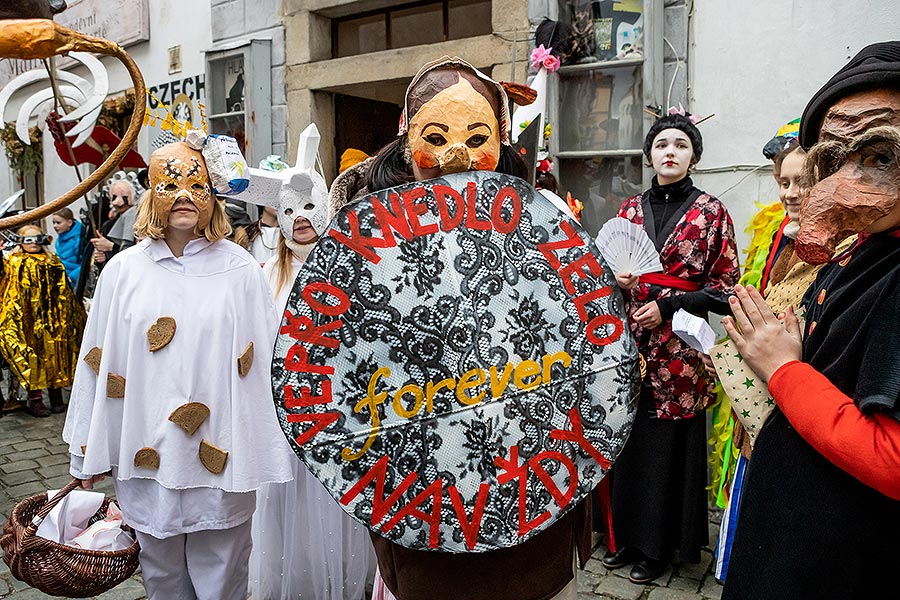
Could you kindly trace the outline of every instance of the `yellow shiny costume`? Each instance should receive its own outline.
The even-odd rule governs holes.
[[[53,254],[16,252],[3,258],[3,278],[0,284],[3,299],[0,309],[0,352],[23,386],[28,391],[71,386],[86,318],[85,312],[67,281],[64,267],[58,258]]]

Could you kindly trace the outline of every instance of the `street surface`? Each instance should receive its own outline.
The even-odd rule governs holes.
[[[69,482],[67,446],[62,442],[61,434],[65,418],[63,413],[39,420],[21,412],[16,412],[0,418],[0,511],[5,522],[17,501],[34,494],[62,487]],[[702,562],[698,565],[683,565],[671,567],[657,580],[646,586],[632,584],[627,578],[628,567],[612,572],[606,570],[599,561],[606,549],[598,546],[586,569],[578,574],[579,600],[719,600],[722,589],[711,574],[712,554],[708,548],[704,550]],[[0,561],[0,598],[16,600],[46,599],[51,597],[13,578],[5,564]],[[118,587],[98,597],[104,600],[142,600],[146,598],[139,572]],[[95,488],[108,494],[113,494],[111,482],[107,479]],[[710,540],[716,540],[717,524],[710,522]],[[712,522],[718,518],[712,513]]]

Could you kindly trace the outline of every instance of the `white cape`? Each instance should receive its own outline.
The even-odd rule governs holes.
[[[249,573],[251,596],[254,600],[284,600],[300,598],[315,600],[363,600],[369,567],[375,563],[368,530],[345,513],[323,486],[293,452],[283,434],[280,443],[271,445],[290,457],[295,480],[284,484],[263,485],[257,493],[257,508],[252,525],[253,548],[250,559]],[[290,279],[277,291],[276,306],[283,311],[303,262],[294,257]],[[273,290],[277,287],[278,260],[277,255],[265,263],[264,271]],[[277,330],[272,329],[272,339],[276,338]]]
[[[272,439],[284,438],[275,415],[270,379],[273,331],[277,325],[273,299],[259,266],[247,252],[229,241],[191,240],[181,258],[174,258],[163,240],[146,240],[116,255],[101,273],[84,337],[63,435],[72,455],[83,458],[82,475],[101,474],[116,466],[118,480],[137,478],[152,479],[168,489],[215,488],[230,492],[250,492],[265,483],[291,480],[291,466],[285,453],[272,451]],[[192,436],[167,418],[175,409],[188,402],[204,403],[211,413]],[[147,330],[162,316],[174,317],[177,330],[169,345],[150,353]],[[229,453],[224,470],[217,474],[206,469],[198,458],[201,439]],[[159,468],[136,467],[133,457],[143,447],[155,448],[160,458]],[[107,375],[113,373],[126,379],[124,398],[108,398],[106,390]],[[240,377],[236,361],[253,341],[255,358],[247,375]],[[83,359],[94,346],[103,349],[98,376]]]

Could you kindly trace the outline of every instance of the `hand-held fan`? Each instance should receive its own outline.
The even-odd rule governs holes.
[[[601,229],[596,239],[596,245],[604,258],[614,273],[630,273],[637,276],[647,273],[663,271],[658,252],[643,227],[623,218],[616,217],[606,222]]]

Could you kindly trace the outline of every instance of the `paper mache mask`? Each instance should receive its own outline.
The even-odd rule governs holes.
[[[868,130],[847,141],[826,141],[813,146],[807,158],[806,177],[813,185],[801,205],[800,227],[796,244],[797,253],[808,264],[822,264],[831,259],[837,244],[848,236],[864,231],[875,222],[891,213],[900,202],[900,126],[879,126]]]
[[[152,199],[157,213],[164,227],[167,225],[169,214],[177,199],[183,198],[191,202],[199,211],[198,230],[202,231],[208,226],[212,216],[215,199],[213,195],[205,162],[201,153],[183,142],[176,142],[165,146],[153,152],[150,158],[149,179]]]
[[[320,137],[316,124],[311,124],[301,133],[295,166],[276,171],[253,168],[249,169],[249,186],[243,193],[231,196],[241,200],[262,206],[269,206],[275,208],[279,225],[288,246],[295,250],[293,239],[293,229],[296,219],[302,217],[309,221],[317,235],[323,235],[328,225],[328,189],[324,177],[314,168]]]

